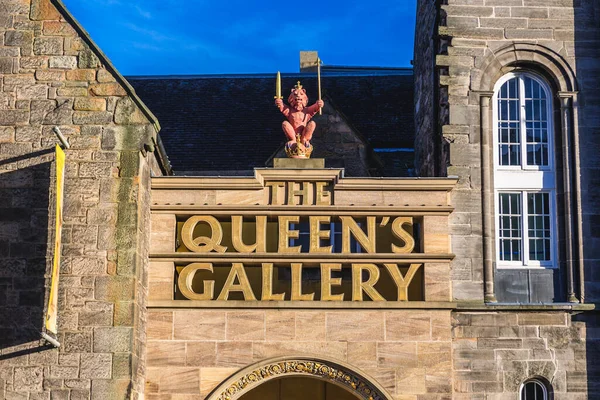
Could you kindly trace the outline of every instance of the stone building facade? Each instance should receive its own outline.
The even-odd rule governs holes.
[[[417,139],[415,145],[417,169],[421,176],[459,176],[459,182],[451,197],[455,210],[451,217],[450,227],[456,259],[451,263],[454,300],[487,302],[484,310],[507,308],[503,313],[478,315],[455,313],[454,318],[455,367],[464,370],[457,375],[455,390],[464,393],[465,398],[479,398],[486,395],[513,398],[502,393],[516,392],[518,381],[537,376],[548,378],[548,371],[540,373],[535,341],[550,355],[541,357],[554,362],[548,386],[553,388],[555,398],[594,398],[598,396],[598,371],[592,360],[598,352],[597,315],[593,312],[563,314],[557,304],[590,305],[598,302],[597,238],[595,224],[598,207],[596,176],[599,122],[598,77],[600,70],[600,5],[595,1],[542,1],[528,0],[506,1],[419,1],[415,58]],[[555,204],[550,217],[555,219],[552,234],[555,248],[553,260],[541,266],[509,265],[514,256],[503,253],[501,197],[516,192],[525,195],[546,192]],[[522,146],[529,142],[535,128],[526,108],[531,95],[524,86],[524,96],[503,93],[503,83],[510,82],[535,82],[545,87],[550,133],[549,146],[553,148],[552,160],[533,171],[530,160],[504,162],[510,147],[502,134],[523,127]],[[509,329],[498,325],[522,320],[527,314],[514,315],[508,304],[529,304],[531,312],[545,310],[544,318],[527,316],[529,326]],[[490,342],[495,350],[486,361],[461,363],[459,354],[481,355]],[[511,95],[515,100],[517,117],[503,115],[501,109]],[[528,181],[534,175],[543,179],[543,184]],[[562,327],[546,327],[552,321],[561,323]],[[508,363],[503,354],[511,354]]]
[[[172,177],[155,117],[58,0],[2,0],[0,8],[0,398],[32,400],[125,399],[175,400],[279,398],[421,400],[464,399],[531,400],[528,390],[540,390],[544,399],[599,399],[598,253],[597,160],[600,98],[598,94],[600,5],[592,0],[419,0],[415,54],[416,178],[347,178],[340,169],[325,168],[316,161],[299,165],[280,162],[273,168],[257,168],[252,177]],[[551,148],[551,166],[524,172],[553,174],[554,183],[540,188],[509,186],[496,155],[497,104],[516,99],[498,94],[510,79],[543,88],[550,117],[513,123],[543,122],[554,126],[545,145]],[[552,263],[503,267],[498,254],[498,199],[501,194],[534,195],[540,191],[552,199],[552,211],[537,213],[554,221],[550,233]],[[58,349],[40,339],[48,291],[54,227],[54,161],[55,127],[67,137],[62,263],[60,272]],[[309,251],[294,252],[289,249],[307,239],[302,223],[312,224]],[[264,221],[264,251],[257,251],[260,236],[259,221]],[[298,262],[322,273],[299,272]],[[524,223],[522,212],[506,215]],[[240,231],[236,242],[233,227],[237,222]],[[321,253],[329,241],[335,249]]]
[[[161,174],[154,152],[159,126],[152,114],[138,99],[131,88],[59,2],[8,0],[0,3],[0,174],[1,266],[0,301],[2,317],[0,324],[1,359],[0,364],[0,399],[109,399],[141,394],[144,386],[147,279],[147,260],[150,174]],[[45,296],[53,243],[54,164],[55,126],[72,145],[66,154],[63,248],[59,301],[59,349],[48,348],[40,338],[44,320]]]

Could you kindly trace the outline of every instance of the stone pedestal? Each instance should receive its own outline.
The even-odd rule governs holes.
[[[305,159],[283,158],[273,158],[273,168],[290,169],[321,169],[325,168],[325,161],[323,158]]]

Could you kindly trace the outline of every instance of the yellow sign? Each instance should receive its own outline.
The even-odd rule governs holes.
[[[61,250],[61,239],[63,216],[62,218],[63,206],[64,178],[65,164],[65,155],[63,150],[57,144],[56,149],[56,211],[54,252],[50,291],[45,321],[46,330],[56,335],[57,333],[57,312],[59,273]]]

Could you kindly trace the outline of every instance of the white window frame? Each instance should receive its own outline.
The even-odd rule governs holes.
[[[554,144],[555,134],[553,120],[552,92],[549,86],[543,79],[529,72],[518,72],[507,74],[498,80],[494,88],[493,103],[493,150],[494,172],[494,205],[496,225],[495,243],[496,247],[496,264],[499,269],[507,268],[514,269],[557,268],[557,229],[555,200],[556,196],[556,179],[554,155]],[[546,96],[546,109],[548,133],[548,166],[527,166],[526,120],[525,107],[525,91],[524,76],[534,80],[540,85]],[[515,166],[499,165],[499,119],[498,96],[503,85],[510,80],[515,78],[519,79],[519,105],[520,157],[521,165]],[[550,230],[551,228],[550,261],[529,260],[529,242],[527,197],[528,193],[549,193]],[[500,234],[499,197],[501,193],[519,193],[521,198],[521,228],[522,232],[521,261],[506,261],[500,259]]]
[[[538,379],[528,379],[521,384],[519,391],[519,400],[549,400],[548,392],[548,388],[546,384]],[[526,399],[523,395],[523,391],[524,387],[529,383],[533,383],[538,385],[542,387],[543,391],[543,399]]]

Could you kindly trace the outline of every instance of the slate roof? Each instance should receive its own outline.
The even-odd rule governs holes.
[[[152,77],[127,77],[137,94],[157,117],[162,127],[160,134],[175,174],[185,171],[242,171],[265,166],[265,162],[285,140],[281,128],[282,117],[273,104],[275,92],[275,74],[263,75]],[[330,98],[335,106],[369,143],[374,148],[412,148],[414,139],[413,106],[413,77],[411,70],[387,75],[380,73],[350,76],[346,73],[335,72],[322,74],[322,95]],[[314,74],[282,74],[283,95],[286,100],[290,89],[298,79],[307,90],[311,105],[317,99],[317,82]]]

